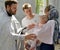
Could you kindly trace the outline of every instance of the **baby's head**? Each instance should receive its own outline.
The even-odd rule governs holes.
[[[48,20],[48,16],[47,15],[44,15],[40,16],[40,22],[41,24],[45,24]]]

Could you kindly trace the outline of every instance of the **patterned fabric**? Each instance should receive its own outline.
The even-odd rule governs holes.
[[[54,6],[51,5],[50,8],[49,14],[50,12],[49,16],[49,20],[55,20],[56,21],[55,24],[55,29],[53,38],[54,42],[54,43],[58,41],[58,37],[59,33],[58,35],[59,31],[59,21],[58,23],[59,14],[57,10]]]
[[[58,19],[59,15],[59,13],[57,9],[53,7],[50,9],[49,19],[51,20],[52,19]]]
[[[54,34],[53,39],[54,43],[58,43],[58,39],[59,33],[59,23],[56,19],[55,22],[56,20],[55,25]]]

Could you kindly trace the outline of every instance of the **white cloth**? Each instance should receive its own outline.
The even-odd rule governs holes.
[[[35,24],[39,22],[40,18],[38,14],[34,14],[36,15],[31,19],[29,19],[25,16],[26,17],[22,19],[22,26],[25,27],[31,24]]]
[[[40,28],[38,26],[35,28],[34,29],[33,33],[36,33],[38,39],[42,42],[48,44],[53,44],[53,35],[54,31],[55,21],[53,20],[49,20],[46,24],[42,25],[44,26]]]
[[[15,33],[16,34],[18,32],[15,32],[14,25],[15,25],[16,29],[20,28],[19,23],[16,18],[13,20],[11,20],[13,16],[11,17],[8,16],[6,12],[7,11],[5,11],[1,13],[0,16],[0,50],[16,50],[15,41],[15,37],[14,36],[18,37],[19,38],[22,36],[20,35],[19,37],[15,35],[13,36],[11,36]],[[14,23],[15,23],[16,24],[14,24]],[[11,32],[10,33],[10,31],[11,31]]]
[[[15,35],[15,39],[17,39],[19,36],[20,39],[24,39],[24,36],[26,35],[22,35],[19,33],[20,34],[16,34],[19,32],[20,28],[21,28],[22,31],[22,28],[20,27],[20,23],[18,21],[15,17],[16,16],[12,15],[11,22],[11,27],[8,28],[10,28],[10,32],[14,37]]]

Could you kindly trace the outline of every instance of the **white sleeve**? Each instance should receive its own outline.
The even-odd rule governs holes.
[[[55,24],[55,21],[53,20],[52,19],[50,24],[52,25],[50,25],[51,31],[51,35],[53,36]]]
[[[10,31],[11,35],[15,38],[13,39],[18,39],[19,38],[23,40],[25,37],[24,35],[17,34],[18,32],[19,27],[20,29],[19,25],[20,27],[19,23],[15,23],[13,20],[11,24]]]
[[[23,18],[21,23],[22,25],[22,27],[25,27],[25,22]]]
[[[46,33],[47,31],[47,30],[51,28],[51,30],[52,34],[53,34],[55,23],[55,21],[54,20],[50,20],[52,21],[48,21],[44,26],[43,24],[43,27],[37,32],[39,37],[42,33],[42,35],[44,34],[48,34]]]

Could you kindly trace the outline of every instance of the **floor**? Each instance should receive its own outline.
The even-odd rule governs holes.
[[[55,46],[55,50],[60,50],[60,44],[56,44]]]

